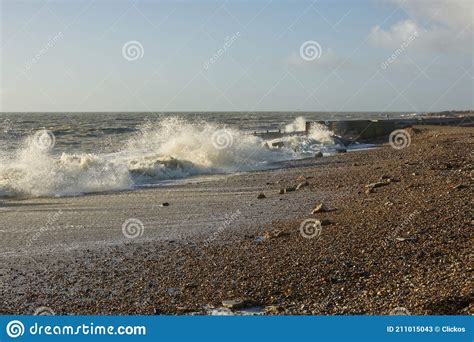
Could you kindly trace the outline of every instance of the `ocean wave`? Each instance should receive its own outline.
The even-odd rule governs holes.
[[[236,129],[202,121],[195,122],[171,116],[156,122],[148,122],[144,124],[113,153],[60,153],[40,146],[33,136],[26,137],[20,148],[12,153],[1,152],[0,157],[0,197],[34,197],[71,196],[99,192],[125,190],[158,183],[164,180],[185,178],[197,175],[231,173],[241,171],[262,170],[277,162],[310,156],[317,149],[333,144],[331,133],[322,127],[313,128],[308,135],[295,134],[272,140],[266,141],[254,135],[244,133]],[[286,131],[300,131],[304,118],[297,118]]]

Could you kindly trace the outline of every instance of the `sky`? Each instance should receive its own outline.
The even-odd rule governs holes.
[[[4,112],[169,111],[360,111],[384,112],[403,111],[413,112],[473,109],[474,2],[466,0],[386,0],[280,1],[276,0],[226,1],[24,0],[0,0],[0,111]]]

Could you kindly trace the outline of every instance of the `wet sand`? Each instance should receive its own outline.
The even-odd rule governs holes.
[[[28,314],[45,305],[57,314],[163,314],[204,313],[210,307],[220,307],[223,300],[244,298],[271,314],[387,314],[399,311],[417,314],[474,314],[471,267],[468,258],[472,257],[473,225],[471,208],[473,171],[471,154],[474,140],[474,128],[434,127],[419,126],[412,130],[412,145],[399,151],[387,145],[377,150],[351,152],[330,157],[290,162],[282,169],[222,177],[184,185],[78,197],[0,201],[0,312],[6,314]],[[328,221],[317,238],[304,238],[300,232],[300,223],[310,218]],[[144,223],[140,236],[127,239],[122,230],[124,222],[133,218]],[[318,202],[336,210],[330,212],[310,214]],[[279,194],[281,188],[290,188],[304,182],[309,183],[296,191]],[[384,184],[371,190],[365,186],[376,181]],[[266,198],[256,198],[263,192]]]

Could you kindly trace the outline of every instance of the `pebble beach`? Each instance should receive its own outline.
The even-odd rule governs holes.
[[[377,148],[288,162],[277,169],[195,179],[188,183],[155,188],[96,194],[79,197],[6,199],[0,201],[2,239],[0,243],[0,314],[32,314],[37,307],[46,307],[57,315],[110,314],[194,314],[351,315],[399,314],[456,315],[474,314],[471,258],[473,238],[472,196],[474,127],[415,126],[409,129],[411,143],[403,149],[395,149],[386,143]],[[131,219],[139,220],[138,231],[124,235],[124,223]]]

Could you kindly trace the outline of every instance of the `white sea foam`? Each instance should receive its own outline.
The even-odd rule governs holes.
[[[301,117],[297,117],[294,121],[289,124],[288,123],[285,127],[285,132],[298,132],[305,131],[306,121],[306,120],[304,117],[300,116]]]
[[[26,138],[21,148],[13,153],[1,152],[0,157],[0,196],[21,196],[28,197],[51,196],[68,196],[96,192],[124,190],[157,183],[164,180],[183,178],[195,175],[225,173],[269,168],[272,163],[308,156],[315,144],[323,145],[331,143],[330,132],[321,128],[315,128],[308,136],[296,135],[286,136],[280,140],[283,144],[276,147],[253,135],[246,134],[238,130],[206,122],[193,122],[174,117],[153,123],[144,124],[137,133],[126,141],[120,149],[113,153],[70,153],[54,154],[54,151],[42,148],[36,143],[33,136]],[[230,145],[225,148],[216,148],[212,140],[213,133],[223,129],[232,136]],[[291,125],[298,132],[301,127],[304,118],[298,118]]]

